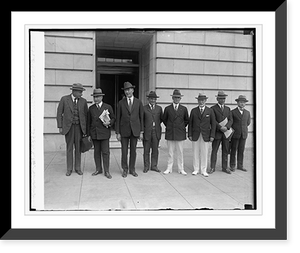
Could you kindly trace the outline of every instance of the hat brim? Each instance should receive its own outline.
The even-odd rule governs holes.
[[[202,99],[208,99],[208,97],[195,97],[197,100]]]
[[[246,99],[235,99],[236,102],[242,101],[247,102],[249,101]]]
[[[169,96],[176,97],[180,97],[180,98],[184,96],[185,95],[171,95]]]
[[[74,90],[85,91],[85,89],[83,88],[72,87],[69,89]]]
[[[121,88],[122,90],[126,90],[132,88],[133,88],[134,90],[135,86],[130,86],[132,87]]]
[[[91,96],[95,97],[96,96],[105,96],[105,94],[91,94]]]

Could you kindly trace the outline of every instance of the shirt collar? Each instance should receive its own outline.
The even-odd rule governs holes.
[[[71,97],[74,103],[75,98],[73,94],[71,92]]]
[[[131,98],[126,97],[127,101],[128,104],[129,102],[130,99],[132,104],[133,104],[134,98],[134,97],[133,95]]]

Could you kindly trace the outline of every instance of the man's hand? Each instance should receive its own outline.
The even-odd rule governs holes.
[[[143,141],[143,133],[140,133],[139,140],[142,141]]]
[[[116,137],[118,141],[121,141],[121,135],[119,134],[117,134]]]
[[[224,126],[219,129],[223,132],[226,132],[228,129]]]
[[[213,142],[214,140],[214,138],[212,137],[210,137],[210,142]]]
[[[103,122],[103,125],[107,127],[110,125],[110,121],[105,122],[107,121]]]
[[[62,128],[59,128],[59,133],[62,134],[62,130],[63,132]]]
[[[191,136],[187,138],[190,139],[188,140],[192,141],[192,137]]]

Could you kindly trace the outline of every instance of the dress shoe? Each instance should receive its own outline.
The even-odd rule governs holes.
[[[127,177],[127,171],[124,170],[122,174],[122,177],[125,178]]]
[[[91,175],[94,176],[95,176],[99,174],[102,174],[102,171],[96,171]]]
[[[109,172],[105,172],[104,176],[105,174],[105,178],[106,177],[109,179],[113,178],[112,177]]]
[[[204,173],[200,173],[205,177],[208,177],[210,175],[206,172],[202,172]]]
[[[137,177],[139,175],[134,171],[128,173],[132,175],[135,177]]]
[[[205,168],[201,169],[201,175],[205,176],[203,177],[208,177],[209,176],[207,172],[207,170],[208,169]]]
[[[162,172],[157,168],[152,168],[151,171],[160,172]]]
[[[168,169],[166,170],[162,173],[167,174],[172,173],[172,171]]]
[[[146,173],[149,171],[149,168],[144,168],[143,172]]]
[[[83,175],[82,171],[77,171],[75,172],[79,175]]]
[[[194,171],[193,170],[192,175],[196,175],[200,172],[198,171]]]
[[[246,172],[248,171],[244,168],[238,168],[236,169],[240,170],[244,172]]]
[[[70,176],[72,173],[72,171],[68,171],[66,174],[66,176]]]
[[[182,171],[178,171],[179,174],[187,175],[187,174],[183,169]]]
[[[230,170],[233,172],[235,172],[235,167],[230,167]]]
[[[226,168],[228,169],[222,169],[222,171],[228,174],[232,174],[231,173],[230,169]]]
[[[211,168],[209,172],[208,170],[208,174],[213,174],[211,173],[215,172],[215,168]]]

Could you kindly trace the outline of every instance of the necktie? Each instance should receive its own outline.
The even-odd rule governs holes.
[[[175,106],[175,111],[177,111],[178,107],[177,103]]]
[[[129,100],[129,108],[130,112],[132,108],[132,102],[130,98]]]
[[[200,108],[200,112],[202,116],[203,110],[203,108]]]
[[[100,104],[97,104],[98,111],[99,110],[101,109]]]
[[[224,105],[221,105],[221,109],[223,113],[224,110]]]
[[[74,104],[76,105],[78,101],[78,98],[74,98]]]

